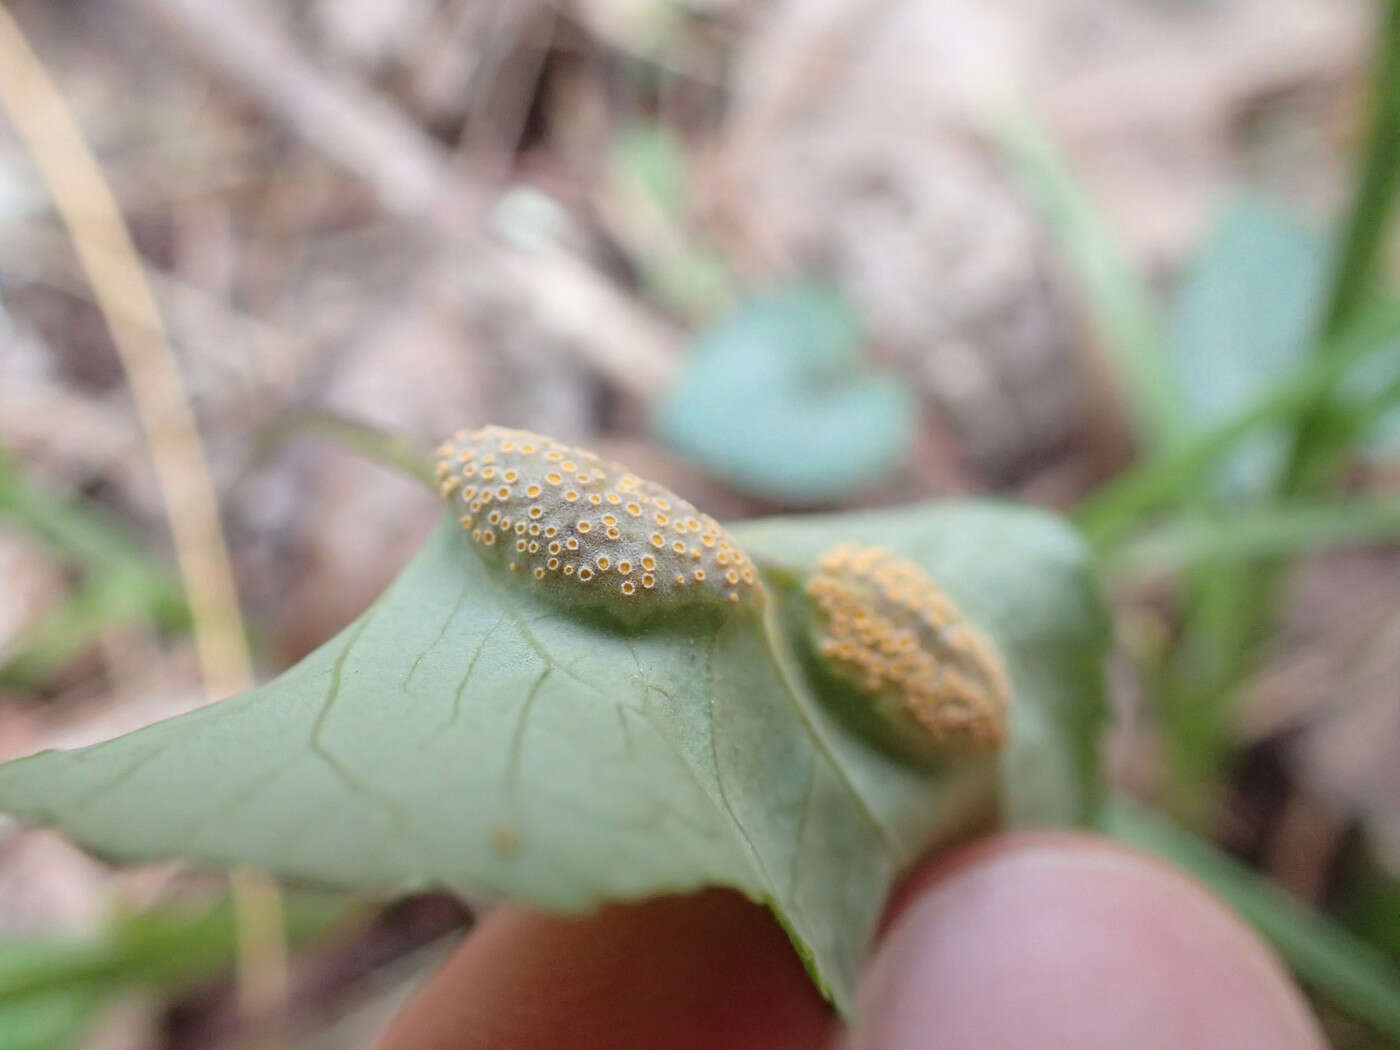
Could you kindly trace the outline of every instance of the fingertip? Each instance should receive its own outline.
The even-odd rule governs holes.
[[[455,1050],[634,1047],[679,1050],[721,1047],[808,1050],[821,1045],[835,1025],[833,1015],[812,986],[785,935],[768,911],[729,891],[717,891],[609,906],[586,918],[569,918],[518,907],[504,907],[486,919],[394,1023],[378,1050]]]
[[[1298,990],[1275,957],[1227,907],[1185,875],[1145,855],[1093,836],[1062,833],[1004,836],[976,846],[916,876],[901,896],[860,993],[860,1020],[847,1045],[860,1050],[898,1050],[936,1046],[950,1050],[1001,1045],[1041,1048],[1157,1047],[1316,1048],[1326,1045]]]

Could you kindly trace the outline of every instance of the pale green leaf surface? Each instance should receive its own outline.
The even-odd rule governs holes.
[[[798,505],[822,504],[867,488],[896,472],[908,456],[917,422],[917,403],[900,379],[866,366],[857,352],[858,330],[852,311],[833,294],[808,285],[777,290],[748,303],[696,339],[678,381],[657,406],[655,424],[658,434],[676,449],[739,488]]]
[[[1242,196],[1225,211],[1175,291],[1168,327],[1168,345],[1186,415],[1198,426],[1211,426],[1233,416],[1280,376],[1296,370],[1304,360],[1319,308],[1327,259],[1322,243],[1288,212],[1258,196]],[[1257,494],[1272,481],[1282,466],[1286,444],[1282,429],[1247,436],[1221,466],[1220,483],[1232,494]]]
[[[355,623],[288,672],[248,693],[92,748],[42,754],[0,767],[0,809],[56,824],[97,852],[132,860],[178,855],[213,863],[252,862],[281,876],[337,885],[494,891],[565,911],[601,902],[721,883],[771,904],[820,983],[843,1011],[850,1011],[855,971],[892,882],[924,848],[957,832],[991,796],[992,759],[964,758],[931,772],[904,766],[847,731],[812,694],[775,623],[744,607],[707,619],[679,616],[630,632],[549,603],[480,558],[453,523],[444,523],[386,594]],[[1009,656],[1018,707],[1009,759],[1011,807],[1032,818],[1067,820],[1081,816],[1088,791],[1082,739],[1065,727],[1092,723],[1101,635],[1082,549],[1066,528],[1043,514],[1005,508],[950,505],[855,516],[757,522],[735,531],[762,561],[808,558],[837,538],[886,544],[922,562]]]
[[[1099,792],[1098,739],[1104,712],[1102,662],[1109,627],[1093,581],[1088,550],[1079,535],[1050,516],[1028,507],[988,502],[923,505],[895,510],[752,522],[732,529],[751,557],[760,562],[809,569],[826,549],[846,539],[886,547],[919,564],[973,622],[991,635],[1007,663],[1013,685],[1012,734],[1001,762],[1003,818],[1012,825],[1084,823],[1092,819]]]

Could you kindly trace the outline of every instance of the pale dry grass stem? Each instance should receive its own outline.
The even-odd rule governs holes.
[[[215,699],[249,688],[254,678],[229,557],[219,519],[217,502],[197,428],[147,275],[113,192],[73,115],[16,21],[0,6],[0,101],[28,150],[63,221],[122,362],[166,506],[178,567],[190,604],[195,644],[206,688]],[[288,981],[280,896],[275,885],[259,873],[239,868],[230,878],[239,921],[239,980],[244,1006],[259,1013],[282,999]]]

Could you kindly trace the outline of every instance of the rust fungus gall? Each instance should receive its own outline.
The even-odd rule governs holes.
[[[460,519],[467,527],[485,513],[491,523],[530,522],[529,534],[548,537],[547,544],[508,545],[523,580],[559,599],[631,614],[676,605],[761,603],[764,589],[747,556],[718,522],[667,490],[593,454],[532,433],[492,426],[458,432],[438,449],[436,475],[441,494],[468,512]],[[678,541],[670,545],[656,529],[653,520],[684,522],[680,531],[703,533],[707,538],[704,552]],[[466,532],[483,557],[504,564],[507,560],[492,531],[475,528]],[[480,493],[465,483],[469,468],[492,480],[491,488]],[[633,577],[636,565],[646,573]]]
[[[954,604],[918,566],[886,550],[847,543],[826,552],[805,588],[815,606],[815,649],[827,667],[868,699],[878,716],[906,743],[924,753],[937,753],[951,746],[995,747],[1005,740],[1010,688],[1002,661],[990,641],[967,621]]]

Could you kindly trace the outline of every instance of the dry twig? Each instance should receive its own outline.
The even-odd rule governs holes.
[[[445,151],[380,95],[355,82],[337,78],[307,62],[252,6],[230,2],[213,4],[200,0],[131,0],[140,9],[176,31],[217,72],[340,167],[375,188],[387,210],[402,218],[420,220],[422,230],[440,244],[446,269],[489,268],[511,276],[522,298],[550,323],[566,326],[569,348],[616,387],[644,400],[654,396],[674,372],[678,361],[677,334],[582,261],[559,252],[531,253],[481,235],[481,219],[494,195],[490,187],[473,181],[451,164]]]
[[[253,684],[251,666],[233,575],[219,519],[217,503],[194,418],[165,335],[161,316],[139,255],[112,192],[68,107],[9,12],[0,6],[0,100],[33,157],[69,233],[120,356],[142,424],[167,509],[179,569],[190,604],[197,650],[207,689],[216,697],[239,691]],[[241,871],[231,880],[239,912],[241,977],[247,999],[258,1004],[280,1000],[287,982],[280,901],[275,887],[260,876]]]

